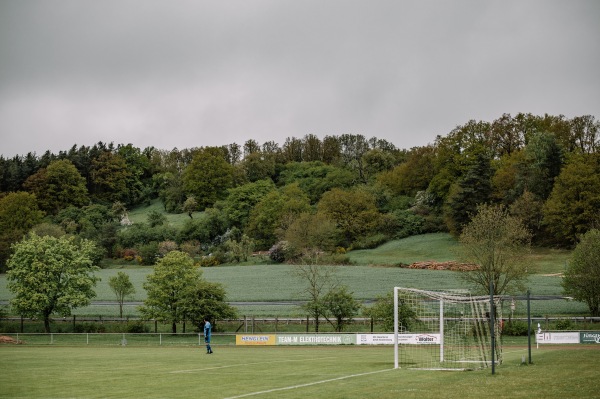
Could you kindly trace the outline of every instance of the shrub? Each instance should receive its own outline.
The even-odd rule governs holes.
[[[571,320],[569,319],[561,319],[556,322],[556,329],[559,330],[570,330],[574,329],[574,326]]]
[[[526,336],[528,331],[527,327],[527,323],[520,321],[509,321],[504,324],[502,332],[503,335],[512,336]]]
[[[340,254],[336,253],[336,254],[327,255],[322,257],[320,263],[324,264],[339,265],[348,265],[352,263],[349,257],[344,254]]]
[[[140,262],[144,265],[154,265],[159,255],[158,248],[158,244],[155,242],[151,242],[148,244],[140,246],[139,250],[139,254],[143,260]]]
[[[212,255],[207,255],[209,256],[204,256],[200,258],[199,264],[201,267],[205,267],[216,266],[220,264],[218,258]]]
[[[122,256],[124,260],[130,261],[134,260],[138,255],[138,251],[132,248],[127,248],[122,251]]]
[[[127,333],[146,333],[150,332],[150,328],[147,324],[140,320],[132,322],[128,322],[125,329]]]
[[[172,251],[178,250],[178,246],[176,242],[171,240],[165,240],[167,241],[163,241],[158,244],[158,251],[160,255],[164,257],[167,254]]]
[[[74,327],[74,332],[77,333],[102,333],[106,332],[106,329],[104,325],[95,323],[89,323],[85,322],[87,323],[76,324]]]
[[[288,245],[286,241],[279,241],[279,242],[272,246],[269,251],[269,256],[271,260],[277,263],[281,263],[285,262],[286,258],[286,252]]]
[[[379,233],[374,235],[356,240],[352,245],[352,250],[363,249],[372,249],[377,247],[387,242],[388,240],[388,236],[382,233]]]

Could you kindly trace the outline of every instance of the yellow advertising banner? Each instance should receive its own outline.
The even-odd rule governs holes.
[[[272,334],[256,334],[258,335],[253,334],[251,335],[244,334],[240,335],[236,335],[236,345],[264,345],[262,346],[276,345],[276,336]]]

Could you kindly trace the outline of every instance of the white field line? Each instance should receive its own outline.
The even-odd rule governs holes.
[[[328,357],[314,358],[314,357],[298,359],[292,359],[276,361],[255,362],[247,363],[233,364],[220,366],[216,366],[197,369],[179,370],[170,371],[169,374],[188,373],[193,373],[202,371],[218,369],[236,367],[243,367],[252,365],[263,364],[281,363],[288,362],[304,362],[308,360],[316,360],[335,359],[339,358],[334,356],[330,356]]]
[[[364,373],[348,375],[335,378],[308,383],[285,387],[277,388],[261,391],[253,392],[226,398],[224,399],[235,399],[258,395],[271,393],[280,391],[289,390],[311,386],[351,378],[364,376],[379,373],[390,371],[394,371],[393,367],[392,369],[387,369]]]

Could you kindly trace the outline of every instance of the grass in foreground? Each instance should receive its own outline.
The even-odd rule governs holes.
[[[393,350],[389,347],[231,347],[216,347],[214,355],[205,355],[203,347],[121,347],[117,348],[4,346],[0,348],[0,398],[195,398],[199,397],[222,398],[256,397],[265,399],[274,398],[424,398],[433,397],[456,398],[478,398],[490,396],[497,398],[589,398],[597,395],[596,367],[600,360],[600,351],[591,346],[547,347],[533,351],[535,365],[521,366],[521,356],[528,355],[524,348],[505,349],[505,360],[493,377],[490,370],[462,372],[419,371],[403,369],[393,370]]]

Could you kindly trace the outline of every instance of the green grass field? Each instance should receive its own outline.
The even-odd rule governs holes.
[[[346,285],[358,300],[370,300],[390,292],[396,286],[437,290],[465,288],[459,272],[404,269],[393,265],[423,260],[445,261],[456,258],[457,242],[448,234],[437,233],[411,237],[391,242],[374,249],[348,252],[348,256],[355,265],[338,267],[339,283]],[[228,265],[201,269],[206,280],[223,284],[227,293],[227,300],[234,302],[268,302],[301,300],[302,283],[293,273],[294,266],[281,264],[264,264]],[[533,295],[561,295],[562,291],[560,275],[569,259],[570,251],[543,248],[534,248],[528,260],[533,272],[528,285]],[[143,285],[147,275],[153,272],[153,267],[131,265],[102,269],[97,274],[101,279],[95,290],[97,295],[94,300],[115,301],[115,297],[108,284],[109,279],[120,271],[128,273],[137,292],[128,301],[142,301],[147,297]],[[552,303],[532,303],[532,311],[535,316],[570,314],[588,314],[586,305],[578,302],[552,301]],[[240,307],[240,314],[248,316],[279,316],[298,317],[300,309],[296,306],[272,306],[265,305]],[[91,306],[74,310],[74,315],[118,316],[118,305],[110,306]],[[6,286],[6,275],[0,275],[0,300],[9,300],[12,295]],[[137,307],[128,305],[125,309],[125,316],[138,316]],[[523,314],[525,307],[521,305],[516,312]],[[142,216],[148,212],[139,212]],[[156,202],[150,207],[157,207]]]
[[[205,355],[203,346],[155,347],[45,347],[21,345],[2,345],[0,349],[0,398],[24,399],[49,398],[252,398],[371,398],[375,399],[398,398],[544,398],[598,398],[597,366],[600,362],[600,350],[593,346],[551,347],[533,348],[533,365],[521,365],[521,359],[528,354],[525,347],[505,347],[505,362],[497,367],[493,376],[490,369],[466,372],[421,371],[404,369],[393,369],[393,349],[389,347],[250,347],[216,346],[214,355]]]
[[[165,212],[162,201],[156,199],[151,201],[149,205],[142,205],[134,208],[128,212],[129,219],[134,223],[147,223],[148,214],[152,211],[157,211],[161,213],[166,217],[168,226],[179,228],[183,227],[185,223],[190,219],[187,213],[174,214]],[[196,218],[203,214],[201,212],[195,212],[191,215]]]

